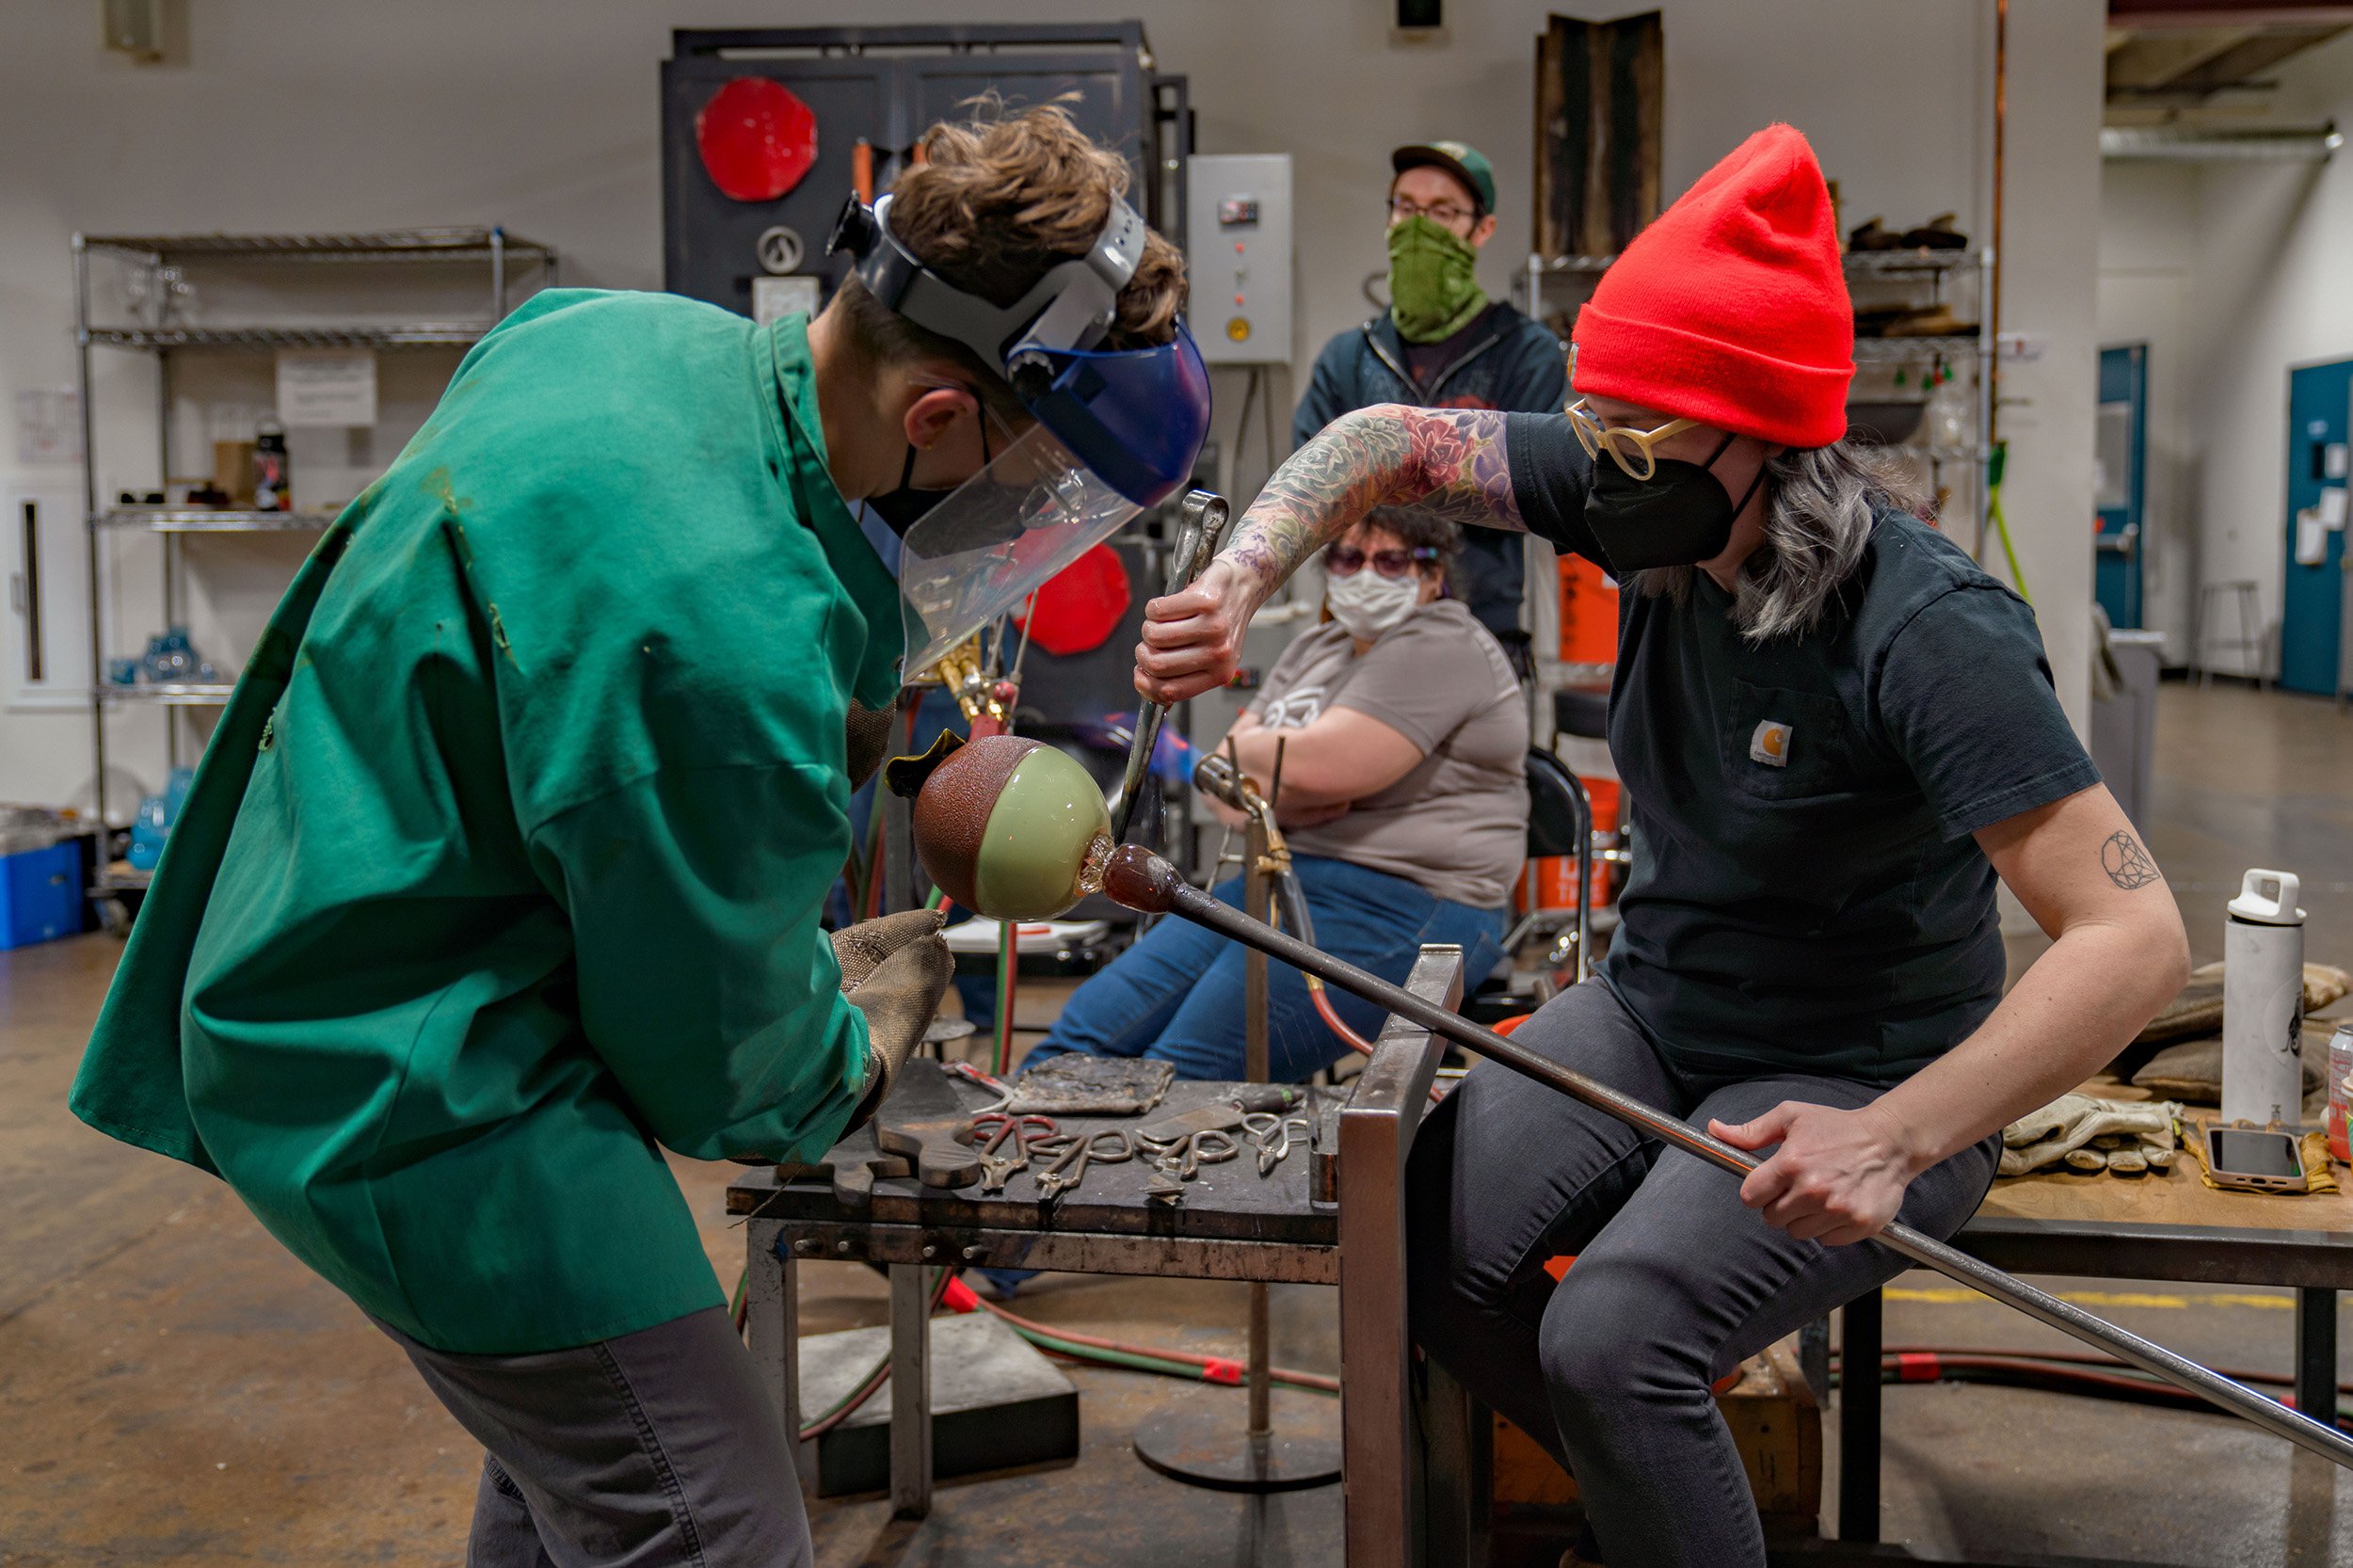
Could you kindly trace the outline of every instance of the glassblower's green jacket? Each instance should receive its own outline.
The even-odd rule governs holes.
[[[432,1347],[458,1352],[529,1353],[638,1330],[724,1301],[663,1154],[813,1156],[852,1111],[867,1063],[863,1020],[844,1000],[819,909],[850,848],[843,725],[848,700],[889,701],[902,643],[895,587],[827,476],[803,317],[766,327],[675,296],[566,291],[540,294],[475,346],[421,434],[320,541],[266,631],[210,745],[125,953],[72,1093],[73,1112],[108,1134],[219,1173],[284,1244],[377,1318]]]

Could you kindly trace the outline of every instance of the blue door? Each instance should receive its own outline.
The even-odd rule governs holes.
[[[2281,684],[2294,690],[2328,695],[2337,690],[2343,588],[2344,530],[2317,525],[2329,512],[2324,491],[2340,491],[2334,505],[2342,507],[2347,478],[2348,404],[2353,400],[2353,360],[2291,370],[2289,392],[2284,584],[2281,641]]]
[[[2095,596],[2116,629],[2139,629],[2142,624],[2142,557],[2146,419],[2147,345],[2134,344],[2101,350],[2096,442],[2099,464],[2099,492],[2096,498]]]

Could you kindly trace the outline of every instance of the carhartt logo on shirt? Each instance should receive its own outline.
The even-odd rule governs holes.
[[[1759,723],[1753,734],[1750,751],[1751,760],[1775,767],[1785,767],[1793,728],[1785,723],[1767,720]]]

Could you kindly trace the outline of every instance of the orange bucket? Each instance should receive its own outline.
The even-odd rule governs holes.
[[[1537,909],[1573,908],[1577,901],[1577,863],[1573,856],[1537,857],[1526,862],[1515,888],[1515,911],[1522,915]],[[1596,831],[1609,832],[1616,828],[1620,801],[1620,782],[1611,778],[1581,777],[1591,803]],[[1612,866],[1597,863],[1589,904],[1596,908],[1607,904],[1615,883]]]

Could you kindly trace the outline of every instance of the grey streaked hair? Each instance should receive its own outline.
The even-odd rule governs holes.
[[[1820,623],[1836,593],[1860,564],[1879,507],[1920,512],[1927,499],[1916,484],[1888,453],[1864,441],[1844,440],[1823,447],[1787,449],[1767,461],[1764,541],[1741,565],[1732,618],[1743,639],[1753,645],[1809,632]],[[1654,568],[1626,574],[1627,584],[1644,595],[1683,599],[1689,591],[1695,567]]]

